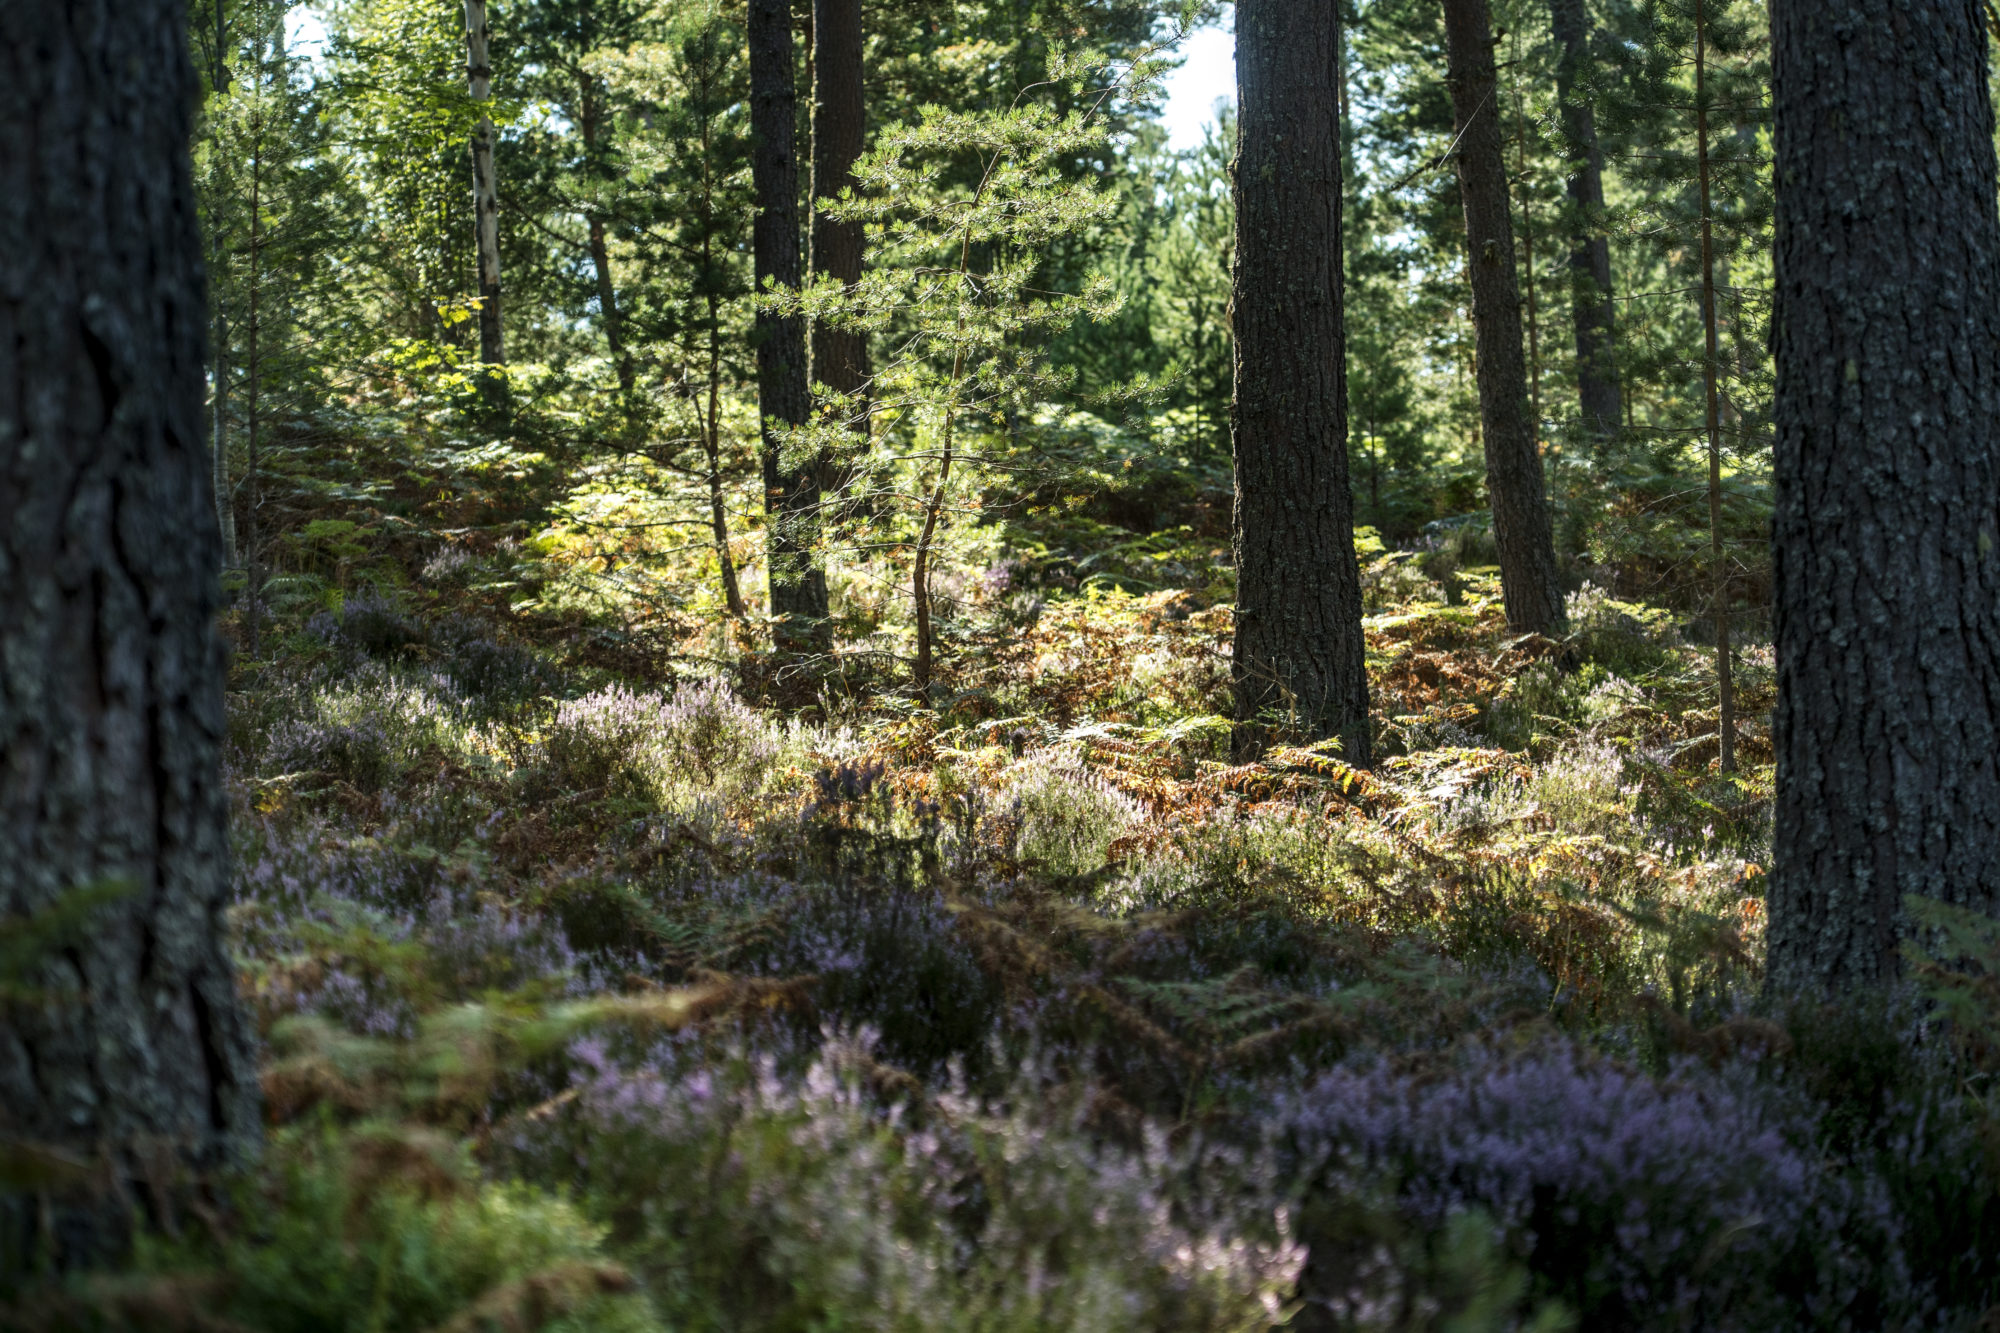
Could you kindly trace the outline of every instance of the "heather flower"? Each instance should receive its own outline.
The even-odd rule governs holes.
[[[1763,1106],[1691,1066],[1663,1081],[1560,1044],[1507,1055],[1481,1046],[1437,1074],[1403,1074],[1384,1062],[1337,1068],[1295,1099],[1291,1113],[1300,1149],[1323,1170],[1384,1174],[1396,1184],[1400,1207],[1425,1229],[1441,1228],[1453,1216],[1478,1208],[1494,1219],[1545,1285],[1583,1315],[1585,1327],[1681,1327],[1767,1329],[1782,1326],[1785,1301],[1773,1284],[1809,1243],[1830,1201],[1821,1188],[1822,1170]]]
[[[1084,875],[1103,867],[1113,842],[1132,830],[1144,817],[1139,804],[1078,762],[1037,757],[1017,765],[1008,773],[1003,793],[1017,827],[1016,858],[1062,876]]]

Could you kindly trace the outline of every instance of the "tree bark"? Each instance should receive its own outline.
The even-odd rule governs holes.
[[[1236,207],[1233,309],[1235,389],[1232,412],[1236,492],[1234,543],[1238,582],[1233,669],[1238,754],[1253,755],[1273,738],[1273,725],[1307,739],[1340,737],[1347,762],[1366,766],[1372,753],[1348,462],[1342,280],[1342,206],[1338,95],[1340,80],[1337,0],[1240,0],[1237,8],[1238,152],[1232,167]]]
[[[501,283],[497,217],[498,209],[494,159],[495,128],[483,109],[471,141],[477,249],[480,347],[481,363],[491,365],[505,364],[501,318]],[[472,100],[482,106],[490,99],[491,79],[486,0],[465,0],[469,89]]]
[[[223,298],[212,290],[227,261],[226,235],[218,217],[209,219],[212,257],[210,277],[214,332],[211,348],[212,418],[213,443],[211,455],[213,489],[225,567],[233,565],[237,557],[233,497],[228,468],[228,324]],[[212,92],[219,100],[228,84],[226,13],[223,0],[215,0],[212,68],[210,74]],[[218,127],[211,137],[211,150],[219,159],[222,152],[218,113],[212,122]]]
[[[1836,994],[1895,974],[1905,894],[1925,895],[1991,913],[2000,887],[2000,237],[1986,41],[1976,0],[1772,0],[1771,9],[1776,158],[1774,619],[1778,678],[1775,866],[1769,891],[1769,984],[1781,991]]]
[[[1483,441],[1493,525],[1509,626],[1520,632],[1549,632],[1563,625],[1564,610],[1541,460],[1528,414],[1520,294],[1516,271],[1510,189],[1502,153],[1503,135],[1487,0],[1444,0],[1450,87],[1458,134],[1457,167],[1466,224]]]
[[[1707,92],[1706,0],[1695,0],[1697,172],[1700,213],[1702,277],[1702,312],[1705,342],[1705,423],[1708,469],[1708,502],[1711,533],[1712,618],[1715,627],[1718,694],[1718,769],[1725,776],[1735,771],[1735,701],[1729,609],[1729,586],[1722,523],[1720,355],[1713,228]]]
[[[722,343],[721,296],[708,276],[714,272],[713,242],[718,229],[715,206],[715,184],[713,172],[712,120],[704,119],[702,130],[702,191],[700,196],[702,247],[702,270],[706,288],[706,401],[701,413],[711,524],[726,607],[732,619],[740,622],[747,618],[730,542],[724,484],[721,437],[720,404],[722,377]]]
[[[819,650],[828,646],[828,590],[818,551],[820,490],[817,470],[811,463],[786,467],[781,452],[782,433],[805,422],[810,404],[805,319],[758,311],[756,322],[770,609],[777,647],[789,651]],[[796,86],[790,0],[750,0],[748,15],[752,89],[753,183],[758,202],[753,235],[755,278],[759,289],[798,289],[801,278]]]
[[[261,520],[261,313],[262,277],[261,254],[264,242],[262,223],[263,135],[262,101],[262,49],[258,47],[257,98],[252,115],[252,154],[251,158],[247,290],[248,296],[246,410],[246,599],[248,614],[248,647],[251,660],[260,659],[264,613]]]
[[[0,923],[45,911],[77,887],[119,881],[128,888],[19,980],[39,997],[0,1009],[0,1139],[45,1144],[100,1164],[110,1191],[0,1204],[0,1288],[47,1246],[66,1264],[113,1259],[124,1245],[135,1182],[248,1158],[259,1140],[258,1098],[252,1037],[238,1003],[222,918],[230,896],[222,772],[222,645],[214,629],[220,547],[202,426],[205,299],[188,146],[193,85],[180,0],[71,0],[64,4],[0,4],[0,447]]]
[[[601,325],[622,392],[629,396],[635,388],[635,368],[625,347],[623,326],[609,253],[607,230],[603,217],[593,202],[587,206],[587,244],[599,296]],[[599,169],[602,157],[602,109],[596,77],[584,72],[578,72],[578,125],[589,169]]]
[[[861,223],[834,221],[820,207],[854,184],[853,168],[865,148],[865,105],[861,0],[814,0],[813,37],[813,140],[811,268],[815,276],[828,276],[852,287],[862,276],[864,236]],[[862,394],[870,374],[865,336],[857,331],[832,329],[816,324],[812,337],[812,380],[843,394]],[[867,433],[866,408],[855,413],[858,432]]]
[[[1622,395],[1614,348],[1614,314],[1609,243],[1603,232],[1604,202],[1601,154],[1591,102],[1583,87],[1590,71],[1589,28],[1583,0],[1550,0],[1551,27],[1562,50],[1557,72],[1558,100],[1569,162],[1566,182],[1571,224],[1569,264],[1579,400],[1584,428],[1600,441],[1615,436],[1623,419]]]

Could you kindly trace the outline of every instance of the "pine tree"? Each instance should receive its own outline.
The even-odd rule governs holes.
[[[1569,207],[1570,252],[1568,257],[1578,396],[1585,430],[1600,441],[1616,433],[1623,421],[1622,392],[1616,358],[1612,270],[1609,241],[1606,235],[1602,152],[1599,145],[1594,104],[1597,91],[1591,27],[1584,0],[1550,0],[1549,9],[1554,36],[1561,48],[1557,82],[1560,116],[1567,158],[1566,185]]]
[[[1521,326],[1521,290],[1517,276],[1511,191],[1502,153],[1502,107],[1487,0],[1444,0],[1449,66],[1448,79],[1456,123],[1456,161],[1466,225],[1467,267],[1477,342],[1477,373],[1488,492],[1509,625],[1518,631],[1549,632],[1564,624],[1564,604],[1542,464],[1531,417]]]
[[[2000,231],[1986,39],[1976,7],[1962,0],[1774,0],[1771,6],[1777,190],[1775,628],[1778,677],[1775,863],[1769,895],[1769,983],[1778,990],[1837,994],[1893,974],[1907,895],[1921,894],[1990,913],[2000,901],[2000,465]]]
[[[1254,754],[1276,735],[1339,739],[1346,761],[1362,767],[1371,761],[1371,739],[1347,452],[1346,375],[1342,323],[1342,251],[1337,0],[1241,0],[1237,9],[1238,150],[1234,165],[1236,232],[1233,308],[1235,390],[1232,414],[1237,498],[1234,537],[1238,583],[1233,670],[1238,753]]]
[[[1006,429],[1007,421],[1074,392],[1074,376],[1050,363],[1049,342],[1080,319],[1109,319],[1120,305],[1107,280],[1093,279],[1076,295],[1051,291],[1036,282],[1054,248],[1115,215],[1118,198],[1060,167],[1105,151],[1109,117],[1057,109],[1030,94],[1046,86],[1080,102],[1087,76],[1120,66],[1121,72],[1093,90],[1099,106],[1143,87],[1165,69],[1150,48],[1128,63],[1061,49],[1050,54],[1047,76],[1008,107],[973,112],[930,106],[915,124],[885,126],[874,149],[855,163],[853,189],[825,207],[834,223],[859,224],[894,242],[888,256],[851,284],[825,274],[797,297],[777,288],[762,299],[763,309],[784,318],[802,314],[837,333],[898,330],[897,354],[876,367],[868,383],[877,428],[866,437],[851,429],[856,398],[818,381],[807,425],[786,435],[782,456],[790,467],[824,457],[842,492],[832,500],[850,547],[907,558],[914,639],[912,685],[927,694],[937,687],[944,653],[933,579],[949,551],[949,531],[981,513],[977,481],[1051,476],[1053,459],[1036,456],[1035,442]],[[980,173],[967,189],[944,168],[974,162]]]
[[[861,0],[812,0],[812,183],[811,270],[815,277],[831,277],[852,287],[862,278],[864,232],[859,222],[845,220],[827,206],[855,185],[854,169],[865,148],[867,119],[864,83],[864,36]],[[856,429],[867,433],[866,388],[870,373],[866,335],[855,328],[815,326],[812,332],[812,378],[844,395],[864,395],[847,407]]]
[[[785,434],[806,424],[809,400],[806,326],[802,314],[766,304],[757,312],[757,349],[770,608],[778,647],[789,650],[827,647],[828,591],[818,549],[820,486],[816,460],[785,459]],[[759,291],[796,296],[802,285],[795,64],[789,0],[749,0],[750,87],[756,205],[754,236],[755,278]]]
[[[246,1159],[260,1137],[254,1046],[225,939],[229,850],[222,771],[222,652],[214,629],[219,543],[200,423],[206,307],[188,147],[194,91],[182,5],[171,0],[80,0],[73,4],[0,6],[0,140],[0,236],[0,467],[13,497],[0,536],[0,619],[7,639],[0,676],[0,918],[42,918],[82,890],[98,902],[86,925],[50,951],[0,1015],[0,1136],[89,1164],[85,1187],[41,1202],[14,1196],[0,1206],[0,1289],[11,1288],[39,1257],[72,1266],[113,1257],[126,1245],[138,1182]]]

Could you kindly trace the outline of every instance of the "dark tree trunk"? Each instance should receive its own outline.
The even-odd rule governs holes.
[[[624,346],[622,322],[608,248],[607,230],[601,217],[593,215],[589,218],[587,229],[588,243],[600,304],[600,319],[605,336],[607,349],[613,361],[621,391],[629,395],[635,388],[635,375],[632,361]]]
[[[1602,161],[1589,94],[1582,86],[1590,76],[1589,28],[1583,0],[1549,0],[1552,29],[1562,51],[1556,74],[1561,120],[1568,156],[1567,186],[1571,228],[1569,261],[1579,398],[1585,429],[1600,440],[1616,435],[1623,417],[1622,396],[1614,349],[1614,315],[1609,244],[1603,229],[1604,205]]]
[[[862,0],[814,0],[813,41],[812,195],[814,200],[811,259],[813,272],[852,285],[860,281],[863,263],[863,228],[859,222],[836,222],[818,207],[854,184],[853,167],[865,148]],[[870,373],[865,337],[857,331],[831,329],[821,325],[813,330],[812,379],[844,394],[863,393]],[[856,429],[866,432],[866,410],[856,412]]]
[[[1696,63],[1697,175],[1700,210],[1702,281],[1702,313],[1705,343],[1705,426],[1708,461],[1708,495],[1711,544],[1712,620],[1715,628],[1718,693],[1718,768],[1725,776],[1735,771],[1735,705],[1727,567],[1722,517],[1720,352],[1715,250],[1713,232],[1706,59],[1707,28],[1705,0],[1695,0]]]
[[[1777,186],[1774,336],[1776,403],[1774,551],[1778,786],[1769,926],[1769,982],[1779,990],[1838,993],[1894,974],[1904,894],[1922,894],[1991,913],[2000,887],[2000,237],[1986,43],[1977,0],[1774,0],[1771,6]]]
[[[817,469],[809,463],[786,467],[781,457],[781,433],[806,421],[810,402],[804,318],[758,313],[756,331],[763,438],[762,459],[768,521],[769,600],[777,646],[790,650],[824,648],[829,607],[826,577],[817,552],[819,489]],[[753,175],[758,207],[754,227],[755,275],[758,287],[799,288],[801,273],[795,77],[790,0],[749,0],[749,19],[754,147]]]
[[[601,324],[622,392],[629,396],[635,388],[635,372],[632,360],[625,347],[623,325],[609,253],[607,230],[603,216],[593,204],[587,220],[587,242],[599,299]],[[602,171],[602,126],[603,110],[596,77],[587,73],[578,75],[578,123],[588,165],[594,171]]]
[[[1271,739],[1270,721],[1306,738],[1341,737],[1348,762],[1369,764],[1371,741],[1348,462],[1342,295],[1342,218],[1337,0],[1239,0],[1236,23],[1240,139],[1232,173],[1237,207],[1233,307],[1235,386],[1233,409],[1236,497],[1234,544],[1239,585],[1233,663],[1238,752],[1253,755]]]
[[[1519,288],[1516,272],[1510,186],[1502,154],[1503,135],[1487,0],[1443,0],[1450,67],[1448,78],[1458,132],[1457,166],[1468,238],[1468,271],[1476,336],[1477,374],[1488,488],[1508,622],[1517,631],[1549,632],[1564,623],[1563,602],[1542,465],[1529,416]]]
[[[0,6],[0,640],[0,922],[17,923],[79,887],[119,880],[130,887],[21,980],[41,998],[0,1009],[0,1139],[46,1144],[98,1163],[112,1192],[0,1207],[0,1288],[32,1248],[49,1243],[67,1263],[114,1255],[125,1241],[120,1187],[175,1167],[197,1169],[248,1156],[258,1143],[258,1099],[252,1037],[239,1009],[222,920],[228,897],[226,813],[221,777],[222,647],[213,627],[220,546],[202,430],[204,292],[188,148],[193,85],[180,0],[72,0]]]

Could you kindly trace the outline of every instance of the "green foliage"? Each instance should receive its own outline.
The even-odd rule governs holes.
[[[1905,908],[1921,932],[1918,937],[1903,940],[1901,947],[1905,964],[1960,1050],[1985,1074],[2000,1073],[2000,920],[1965,908],[1912,895],[1905,900]],[[1919,941],[1927,937],[1931,942],[1928,947]]]
[[[603,1232],[570,1203],[524,1185],[482,1183],[461,1149],[436,1134],[384,1125],[345,1131],[310,1124],[281,1134],[272,1145],[268,1188],[241,1196],[235,1233],[207,1240],[155,1241],[143,1247],[136,1276],[124,1283],[85,1283],[56,1311],[74,1327],[103,1329],[252,1328],[269,1333],[414,1333],[505,1329],[528,1333],[649,1333],[662,1328],[628,1272],[606,1255]]]
[[[1728,385],[1724,531],[1751,633],[1740,658],[1743,773],[1720,776],[1706,617],[1707,514],[1689,485],[1702,353],[1693,297],[1688,4],[1606,0],[1583,87],[1605,144],[1626,430],[1586,440],[1574,406],[1565,156],[1546,3],[1495,0],[1534,402],[1572,593],[1562,641],[1506,632],[1484,478],[1436,3],[1358,0],[1342,9],[1348,438],[1380,763],[1365,773],[1316,748],[1230,762],[1229,117],[1180,155],[1151,120],[1168,38],[1202,9],[1117,0],[908,5],[866,34],[869,152],[836,215],[868,229],[865,281],[752,294],[743,10],[707,0],[510,0],[492,5],[508,367],[474,364],[462,13],[409,0],[328,4],[323,58],[284,52],[280,5],[236,0],[195,19],[209,88],[196,154],[216,273],[217,398],[239,525],[257,523],[266,652],[234,668],[228,721],[239,855],[232,926],[264,1048],[273,1151],[215,1232],[152,1242],[146,1272],[76,1285],[62,1310],[139,1328],[1240,1329],[1277,1326],[1304,1292],[1354,1297],[1316,1312],[1352,1329],[1551,1329],[1583,1322],[1684,1329],[1699,1306],[1634,1303],[1601,1276],[1647,1245],[1705,1301],[1741,1291],[1723,1271],[1761,1244],[1758,1294],[1809,1327],[1966,1325],[2000,1300],[1990,1081],[1996,1043],[1991,922],[1919,903],[1909,970],[1931,1006],[1759,1007],[1775,669],[1756,614],[1765,594],[1767,197],[1761,13],[1715,0],[1713,62]],[[833,650],[807,660],[763,654],[753,319],[757,302],[866,335],[876,379],[851,399],[822,392],[789,454],[826,463]],[[1287,1176],[1284,1102],[1329,1076],[1406,1127],[1469,1067],[1548,1070],[1557,1091],[1622,1088],[1592,1184],[1562,1173],[1581,1132],[1531,1080],[1513,1111],[1475,1096],[1443,1127],[1519,1173],[1517,1197],[1468,1166],[1439,1208],[1351,1133],[1312,1188]],[[1774,1196],[1758,1231],[1720,1214],[1702,1108],[1729,1102],[1758,1126]],[[88,913],[0,927],[0,990],[33,1000],[34,960]],[[17,1185],[74,1178],[66,1156],[15,1144],[0,1168]]]
[[[1055,246],[1111,218],[1117,197],[1064,173],[1063,164],[1104,154],[1108,127],[1095,109],[1061,111],[1027,87],[1006,109],[969,111],[931,104],[913,122],[887,127],[854,169],[857,186],[826,211],[836,219],[865,224],[878,252],[877,265],[851,288],[825,277],[797,294],[777,292],[763,297],[768,308],[837,329],[895,337],[897,353],[878,362],[868,392],[858,399],[817,388],[814,418],[783,445],[788,465],[829,458],[845,481],[845,507],[887,531],[853,539],[909,551],[917,635],[917,685],[928,688],[934,651],[932,565],[949,528],[980,513],[975,483],[1005,472],[1020,480],[1051,475],[1018,424],[1041,404],[1069,396],[1074,378],[1049,362],[1044,341],[1084,319],[1106,320],[1119,304],[1108,278],[1090,279],[1076,294],[1050,291],[1037,284]],[[1048,83],[1079,97],[1107,62],[1058,50],[1049,56]],[[1144,51],[1095,101],[1132,95],[1160,70]],[[851,426],[872,413],[873,434],[857,437]],[[978,172],[968,183],[952,170],[969,164]],[[857,443],[879,437],[882,446],[857,454]]]
[[[1017,857],[1058,876],[1084,876],[1103,867],[1112,845],[1132,828],[1140,816],[1135,802],[1080,766],[1059,761],[1023,764],[1010,771],[1006,796],[1011,814],[1018,823]]]

